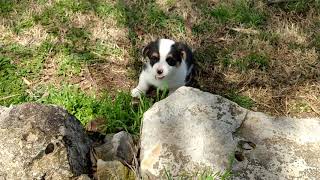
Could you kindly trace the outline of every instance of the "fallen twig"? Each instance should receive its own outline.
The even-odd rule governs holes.
[[[232,30],[240,33],[249,34],[259,34],[259,31],[249,28],[248,29],[242,28],[229,28]]]
[[[11,95],[4,97],[0,98],[0,100],[4,100],[20,95],[18,94],[13,94],[15,95]]]
[[[307,102],[308,106],[317,114],[320,116],[320,112],[308,101]]]
[[[281,3],[294,2],[298,0],[268,0],[268,2],[267,0],[268,4],[274,4]]]

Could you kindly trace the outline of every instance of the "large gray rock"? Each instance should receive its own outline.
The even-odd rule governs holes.
[[[249,111],[240,129],[236,134],[237,138],[252,142],[256,144],[256,148],[252,150],[242,151],[243,157],[243,161],[234,161],[233,170],[236,175],[235,179],[316,179],[320,179],[320,119],[308,119],[278,118],[268,116],[262,113],[254,112]]]
[[[276,118],[247,110],[224,98],[192,88],[181,87],[169,97],[157,103],[144,114],[141,141],[141,169],[143,176],[154,180],[164,175],[165,171],[171,173],[173,177],[186,175],[193,176],[204,171],[221,172],[232,169],[235,179],[292,179],[297,178],[320,179],[320,157],[319,153],[320,147],[320,119],[302,119]],[[230,165],[230,157],[236,157],[234,163]]]
[[[83,174],[90,173],[91,165],[89,153],[91,142],[85,134],[80,122],[61,108],[55,106],[35,104],[28,104],[20,105],[8,108],[0,108],[0,179],[66,179]]]
[[[192,88],[183,87],[178,89],[175,93],[163,100],[154,104],[155,105],[144,114],[141,141],[141,170],[145,175],[159,177],[165,170],[169,170],[171,174],[176,175],[192,174],[208,167],[215,170],[226,170],[229,162],[228,157],[231,156],[237,145],[233,138],[233,134],[240,126],[248,111],[219,96],[215,96]]]

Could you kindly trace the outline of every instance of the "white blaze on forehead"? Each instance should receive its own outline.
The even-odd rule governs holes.
[[[159,49],[160,59],[165,58],[170,51],[171,49],[171,47],[175,42],[169,39],[160,39],[159,44]]]

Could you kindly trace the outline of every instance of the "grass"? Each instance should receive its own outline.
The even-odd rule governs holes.
[[[298,1],[294,1],[286,3],[281,3],[276,7],[283,9],[284,11],[291,12],[299,14],[304,14],[314,7],[315,7],[317,11],[318,9],[318,13],[320,9],[320,1],[318,0],[300,0]]]
[[[39,102],[49,104],[55,104],[66,108],[70,113],[74,115],[80,120],[82,124],[86,124],[90,121],[96,118],[101,118],[105,120],[105,127],[103,128],[105,133],[110,133],[118,131],[120,129],[126,130],[128,132],[135,134],[139,134],[140,130],[141,119],[144,112],[152,105],[152,100],[145,98],[141,98],[140,103],[136,108],[132,103],[132,99],[130,95],[124,92],[120,92],[114,97],[109,96],[107,93],[103,93],[100,97],[89,96],[79,89],[79,87],[65,85],[58,89],[51,86],[48,90],[48,96],[45,96],[37,100]]]
[[[235,102],[239,105],[245,108],[249,109],[253,107],[254,106],[254,102],[250,97],[244,96],[240,94],[234,93],[236,92],[232,92],[227,95],[227,96],[230,100]]]
[[[1,83],[0,90],[0,101],[1,105],[8,106],[11,104],[15,104],[26,101],[27,97],[25,90],[26,89],[22,79],[20,77],[15,71],[17,68],[15,65],[11,64],[10,59],[6,57],[0,57],[0,79]]]
[[[232,3],[222,3],[218,5],[211,10],[211,16],[212,16],[217,19],[220,23],[232,22],[237,23],[244,24],[248,26],[256,26],[263,25],[265,22],[267,18],[267,14],[263,10],[255,8],[253,2],[254,1],[240,0],[239,1],[235,1]]]
[[[265,55],[256,53],[250,53],[250,54],[246,56],[243,58],[236,60],[233,64],[241,70],[253,69],[257,69],[264,70],[267,68],[268,68],[268,59]]]

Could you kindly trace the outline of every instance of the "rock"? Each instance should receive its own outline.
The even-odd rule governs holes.
[[[91,180],[91,179],[88,175],[84,174],[80,175],[80,176],[75,179],[77,180]]]
[[[320,119],[296,119],[283,117],[279,118],[272,117],[261,113],[249,111],[241,127],[236,134],[236,138],[243,139],[247,141],[252,142],[256,145],[254,149],[250,150],[242,150],[244,158],[243,161],[235,161],[233,168],[234,174],[238,175],[233,179],[320,179]]]
[[[106,161],[120,160],[123,164],[127,165],[127,164],[131,165],[135,152],[135,146],[134,146],[132,138],[130,134],[124,131],[114,134],[107,134],[104,141],[105,143],[94,148],[96,158]]]
[[[112,141],[114,152],[121,162],[125,162],[129,164],[131,164],[134,156],[135,150],[133,142],[133,140],[130,134],[124,131],[123,131],[114,135]]]
[[[115,160],[116,161],[104,161],[100,159],[98,159],[97,162],[97,166],[96,179],[101,180],[124,180],[122,179],[129,180],[134,180],[135,178],[135,177],[132,171],[125,166],[119,161]]]
[[[231,156],[237,144],[233,139],[232,133],[236,131],[240,126],[247,113],[247,110],[224,98],[192,88],[182,87],[165,99],[154,104],[143,116],[143,125],[141,139],[141,171],[144,176],[153,176],[156,178],[164,174],[165,170],[169,170],[172,175],[176,176],[196,173],[206,168],[210,168],[217,171],[225,171],[228,166],[228,157]]]
[[[91,164],[89,156],[89,152],[91,143],[87,136],[84,133],[83,128],[79,121],[61,108],[55,106],[30,103],[24,104],[5,109],[1,108],[0,119],[0,178],[9,179],[67,179],[84,174],[90,173],[91,169]]]
[[[232,170],[234,179],[320,179],[320,119],[306,119],[276,118],[260,113],[247,110],[224,98],[192,88],[182,87],[165,99],[155,104],[144,114],[141,141],[141,171],[145,179],[159,179],[167,171],[174,177],[187,175],[192,176],[202,171],[221,172]],[[230,157],[235,159],[233,164],[229,161]]]

